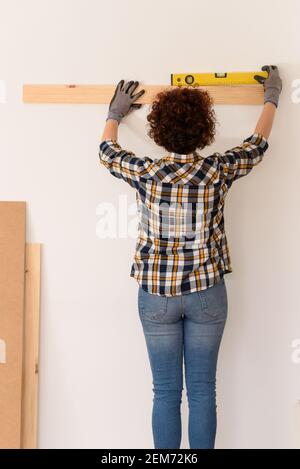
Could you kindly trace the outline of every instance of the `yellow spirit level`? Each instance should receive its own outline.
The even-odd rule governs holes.
[[[199,86],[220,85],[226,86],[240,85],[244,85],[259,84],[254,78],[255,75],[259,75],[268,78],[268,72],[264,71],[254,71],[252,72],[229,72],[224,73],[220,72],[216,73],[205,73],[175,74],[171,74],[171,86],[190,86],[195,87]]]

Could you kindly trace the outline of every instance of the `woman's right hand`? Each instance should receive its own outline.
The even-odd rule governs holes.
[[[261,69],[268,72],[268,78],[259,75],[255,75],[254,78],[255,80],[264,85],[264,103],[268,102],[272,102],[277,108],[278,106],[279,96],[281,92],[282,88],[282,81],[279,75],[278,67],[274,65],[264,65]]]

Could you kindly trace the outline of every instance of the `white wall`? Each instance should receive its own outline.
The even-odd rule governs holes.
[[[135,203],[134,191],[123,182],[112,177],[98,163],[98,140],[103,131],[108,105],[23,105],[22,83],[117,83],[121,78],[139,80],[141,84],[170,84],[170,74],[176,72],[255,70],[266,64],[276,64],[280,67],[284,88],[265,160],[250,175],[235,183],[226,200],[225,219],[234,272],[226,276],[230,313],[220,354],[218,398],[219,418],[217,448],[290,448],[300,444],[300,421],[296,422],[296,401],[300,399],[299,364],[292,360],[292,342],[300,337],[299,314],[299,139],[300,105],[292,101],[292,81],[300,77],[299,48],[300,39],[299,24],[300,3],[296,0],[277,1],[265,0],[213,2],[190,0],[186,5],[176,0],[153,1],[49,0],[0,0],[0,79],[5,81],[7,89],[6,104],[0,104],[0,200],[26,200],[28,204],[27,241],[43,243],[42,280],[39,430],[39,448],[135,448],[152,447],[151,419],[152,385],[147,353],[137,308],[137,283],[129,275],[135,244],[133,237],[100,240],[96,235],[98,203],[111,202],[118,208],[119,195],[128,196],[128,203]],[[217,106],[217,113],[220,124],[215,144],[204,153],[226,149],[252,134],[261,106]],[[139,155],[162,156],[164,151],[147,138],[145,124],[149,106],[144,106],[122,122],[118,141]],[[187,448],[187,405],[184,393],[182,448]]]

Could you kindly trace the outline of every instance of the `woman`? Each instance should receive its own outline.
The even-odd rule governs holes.
[[[223,153],[216,153],[204,158],[196,150],[201,149],[214,141],[216,119],[209,93],[194,88],[177,88],[161,92],[157,95],[147,119],[150,125],[149,136],[168,153],[160,159],[140,158],[133,153],[122,148],[117,142],[118,125],[123,117],[142,105],[135,102],[145,91],[132,95],[139,82],[120,82],[111,101],[99,152],[100,162],[116,177],[122,179],[135,189],[139,217],[138,236],[135,255],[130,274],[139,283],[138,296],[139,314],[145,337],[153,379],[153,392],[152,429],[155,448],[180,448],[181,438],[181,401],[183,386],[183,361],[189,409],[188,432],[190,448],[214,448],[216,431],[216,372],[218,353],[227,317],[227,294],[224,275],[232,271],[224,224],[223,214],[225,197],[233,181],[248,174],[261,160],[268,146],[267,140],[270,133],[282,86],[277,67],[265,65],[262,69],[268,71],[268,79],[257,75],[255,80],[264,85],[264,107],[253,134],[244,140],[242,144]]]

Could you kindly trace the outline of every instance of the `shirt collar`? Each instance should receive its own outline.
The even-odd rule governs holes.
[[[187,154],[180,154],[175,152],[171,152],[166,155],[164,159],[172,161],[177,162],[193,162],[200,158],[202,158],[201,154],[200,156],[195,150],[194,152]]]

